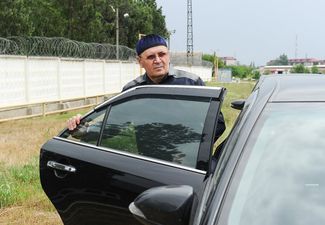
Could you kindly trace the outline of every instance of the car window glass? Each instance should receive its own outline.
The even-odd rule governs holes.
[[[200,144],[205,120],[209,106],[209,102],[196,101],[177,99],[149,98],[134,99],[117,105],[112,106],[106,123],[101,142],[101,146],[108,147],[114,149],[151,157],[181,164],[192,167],[196,167],[197,156]]]
[[[282,224],[324,224],[325,183],[324,179],[325,173],[325,141],[324,137],[325,129],[325,105],[318,103],[279,103],[269,105],[253,131],[244,150],[244,154],[241,160],[228,195],[226,202],[225,212],[229,213],[228,216],[220,217],[227,220],[227,224],[233,225]]]
[[[89,115],[81,120],[80,124],[76,129],[72,131],[67,130],[60,136],[71,140],[73,140],[96,145],[98,141],[102,124],[103,124],[104,117],[106,110],[107,109],[103,109],[103,110],[96,112],[94,112]]]

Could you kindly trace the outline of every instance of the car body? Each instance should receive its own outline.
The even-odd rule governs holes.
[[[72,132],[66,129],[43,145],[40,154],[40,176],[42,187],[58,212],[64,224],[115,224],[140,224],[128,209],[129,204],[142,192],[153,187],[168,185],[187,185],[193,187],[193,192],[200,196],[205,185],[207,174],[211,172],[211,158],[218,117],[221,105],[226,92],[224,88],[205,87],[201,86],[153,85],[146,85],[133,88],[110,99],[85,115],[77,129]]]
[[[325,137],[325,75],[276,75],[262,76],[255,87],[252,93],[245,102],[244,106],[220,154],[215,171],[207,179],[203,196],[196,201],[196,195],[186,186],[168,186],[150,189],[138,196],[130,206],[132,213],[144,224],[169,224],[164,222],[172,220],[179,222],[173,224],[218,225],[254,225],[260,224],[273,225],[284,224],[289,225],[312,224],[324,224],[325,197]],[[174,210],[173,215],[166,209],[166,203],[172,199],[179,199],[173,206],[180,207],[180,211]],[[191,207],[190,211],[183,211],[186,206]],[[237,106],[242,105],[237,101]],[[178,211],[179,215],[175,215]]]
[[[65,139],[66,131],[48,142],[42,148],[40,163],[41,182],[44,190],[55,206],[65,224],[127,224],[224,225],[284,224],[288,225],[309,224],[324,224],[325,197],[325,183],[323,178],[325,174],[325,138],[325,75],[284,75],[262,76],[247,99],[235,102],[233,106],[241,111],[227,140],[214,154],[214,161],[206,152],[212,153],[213,139],[217,118],[225,91],[221,88],[217,90],[200,88],[189,90],[187,86],[182,89],[167,87],[167,93],[162,86],[159,94],[182,95],[181,100],[201,94],[199,99],[207,97],[211,102],[205,115],[200,117],[199,121],[205,121],[201,137],[195,164],[180,165],[176,160],[169,163],[154,156],[147,157],[125,154],[115,150],[91,146],[98,151],[84,150],[86,144]],[[128,94],[135,96],[158,90],[153,88],[133,90]],[[62,163],[68,169],[76,169],[76,172],[65,173],[61,176],[59,167]],[[132,220],[124,209],[129,203],[129,209],[137,220]],[[60,163],[56,169],[47,164],[53,161]],[[166,105],[165,109],[169,111],[172,107]],[[216,167],[212,166],[215,160]]]

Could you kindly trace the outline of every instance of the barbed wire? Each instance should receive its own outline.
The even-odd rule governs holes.
[[[75,58],[81,58],[104,59],[112,60],[116,59],[116,45],[109,44],[93,43],[88,43],[72,40],[66,38],[60,37],[29,37],[11,36],[13,37],[1,38],[0,36],[0,54],[13,55],[40,56],[70,57]],[[119,58],[121,60],[135,60],[136,56],[136,52],[132,49],[125,46],[120,45],[118,48]]]
[[[99,43],[89,43],[77,41],[61,37],[40,37],[36,36],[30,37],[13,36],[5,38],[0,38],[0,54],[5,55],[15,55],[38,56],[51,56],[58,57],[81,58],[101,59],[112,60],[116,60],[116,46],[108,43],[103,44]],[[190,58],[186,57],[186,53],[175,52],[171,52],[171,63],[174,65],[186,65],[197,66],[212,67],[212,63],[202,60],[202,53],[196,53]],[[136,53],[133,49],[120,45],[118,49],[119,53],[119,60],[128,60],[132,61],[136,59]]]

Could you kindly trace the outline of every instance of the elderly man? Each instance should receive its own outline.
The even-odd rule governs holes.
[[[138,41],[136,45],[137,59],[140,65],[140,66],[144,68],[146,72],[142,75],[131,81],[124,86],[122,92],[128,89],[136,86],[145,85],[163,84],[170,85],[196,85],[203,86],[205,85],[199,76],[184,71],[171,69],[170,66],[170,58],[169,53],[165,39],[158,35],[154,34],[150,34],[143,37]],[[221,135],[225,129],[225,125],[224,120],[221,113],[218,120],[218,123],[216,135],[216,139],[221,136]],[[67,123],[69,130],[75,129],[80,122],[81,114],[69,119]]]
[[[140,66],[144,68],[146,72],[144,75],[140,76],[134,80],[130,82],[123,87],[123,91],[135,86],[151,84],[185,85],[199,85],[203,87],[204,83],[199,76],[183,71],[178,70],[174,70],[170,68],[170,58],[166,42],[163,38],[158,35],[151,34],[146,36],[139,40],[136,46],[137,58]]]

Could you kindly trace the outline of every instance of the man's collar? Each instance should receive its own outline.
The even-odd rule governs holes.
[[[176,73],[174,67],[173,67],[170,63],[168,76],[177,76],[175,75]]]

